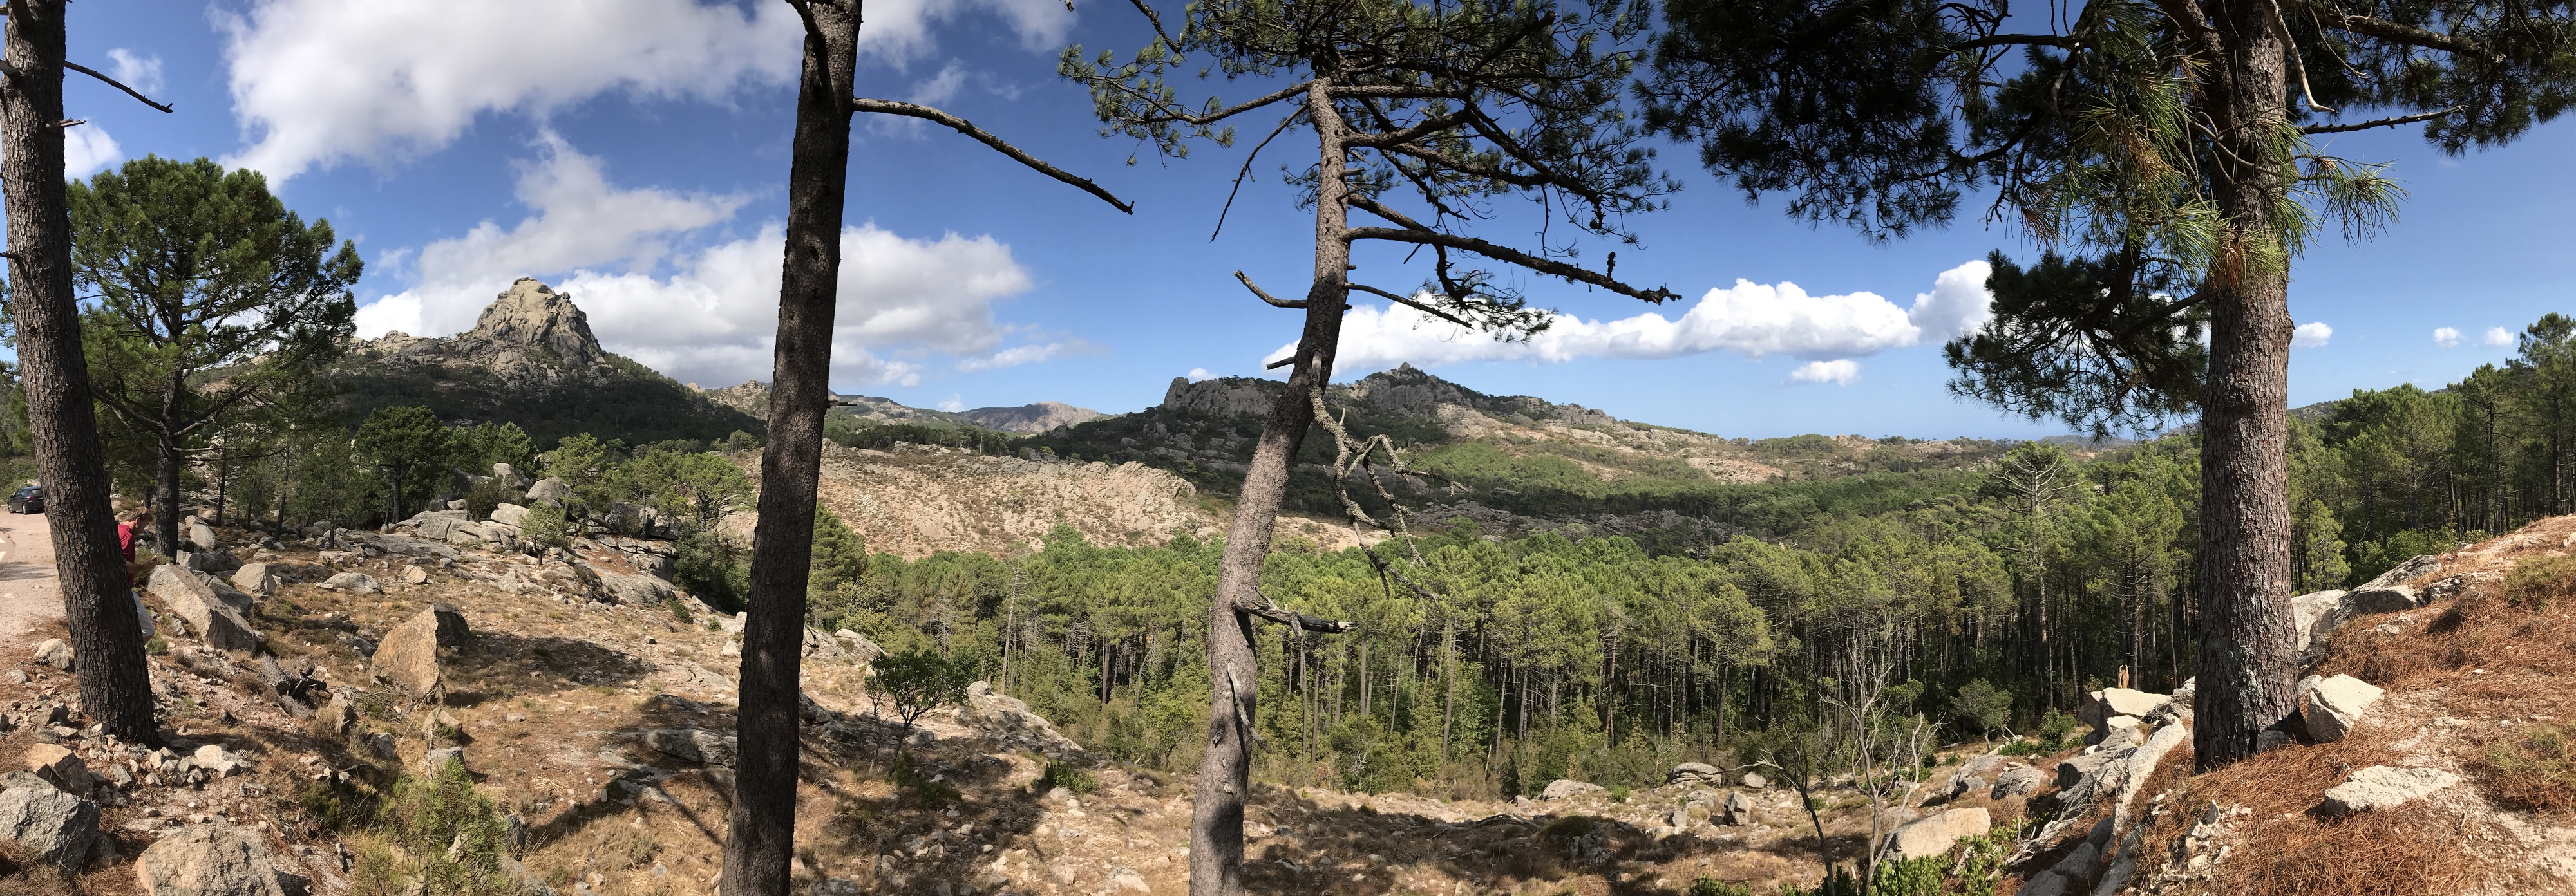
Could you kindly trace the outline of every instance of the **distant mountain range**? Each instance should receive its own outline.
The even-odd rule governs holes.
[[[835,394],[835,400],[844,404],[833,412],[882,422],[967,424],[1005,432],[1029,434],[1099,419],[1110,415],[1050,400],[1013,407],[986,407],[954,412],[909,407],[883,397]],[[766,417],[769,397],[769,385],[757,380],[705,393],[718,402],[753,416]]]

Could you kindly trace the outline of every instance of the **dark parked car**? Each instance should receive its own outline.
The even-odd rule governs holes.
[[[45,513],[45,493],[43,487],[38,485],[29,485],[21,488],[11,495],[7,502],[8,510],[13,513]]]

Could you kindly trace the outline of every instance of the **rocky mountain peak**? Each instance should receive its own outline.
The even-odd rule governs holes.
[[[533,349],[550,355],[563,366],[585,368],[605,362],[607,356],[588,325],[586,314],[573,302],[570,294],[558,292],[533,278],[520,278],[483,310],[474,328],[456,337],[460,348]]]

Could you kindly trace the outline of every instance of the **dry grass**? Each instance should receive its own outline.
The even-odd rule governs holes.
[[[2328,819],[2306,815],[2256,815],[2233,859],[2222,866],[2218,880],[2219,892],[2334,896],[2410,896],[2465,892],[2491,877],[2489,868],[2469,851],[2469,842],[2480,833],[2465,817],[2446,812],[2425,800],[2394,809],[2363,813],[2348,819]]]
[[[2537,723],[2521,730],[2514,736],[2497,738],[2485,744],[2484,755],[2470,762],[2468,768],[2492,800],[2508,807],[2564,817],[2576,814],[2576,737],[2563,727]]]

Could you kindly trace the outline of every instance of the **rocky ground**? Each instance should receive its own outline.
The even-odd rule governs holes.
[[[0,643],[1,752],[29,769],[0,775],[0,839],[19,891],[208,896],[370,892],[383,843],[364,808],[396,778],[455,756],[507,818],[512,885],[529,894],[712,893],[735,753],[731,679],[739,624],[655,583],[650,520],[626,521],[635,534],[592,530],[573,550],[539,557],[512,550],[508,506],[490,520],[426,515],[389,532],[327,531],[282,543],[190,525],[188,564],[159,569],[150,589],[166,647],[150,659],[166,744],[156,751],[119,743],[86,726],[68,669],[79,659],[51,640]],[[2083,708],[2090,744],[2034,760],[1960,747],[1879,817],[1888,851],[1927,856],[1994,829],[2017,835],[2002,893],[2061,893],[2576,892],[2576,830],[2495,771],[2492,748],[2570,715],[2571,604],[2513,605],[2500,596],[2518,565],[2565,555],[2576,521],[2565,517],[2455,554],[2423,559],[2352,593],[2302,597],[2302,628],[2317,650],[2300,717],[2261,754],[2221,772],[2190,777],[2190,695],[2100,691]],[[1052,895],[1184,892],[1190,781],[1093,757],[1015,701],[978,684],[966,705],[933,713],[909,736],[914,778],[890,775],[904,730],[875,716],[861,682],[876,647],[855,634],[808,632],[797,868],[799,892]],[[1813,827],[1793,791],[1743,770],[1681,765],[1664,786],[1620,795],[1566,780],[1541,799],[1500,803],[1256,786],[1247,819],[1248,876],[1254,893],[1680,893],[1701,876],[1755,887],[1812,882],[1819,863]],[[1845,780],[1817,792],[1828,854],[1846,862],[1870,843],[1872,809]]]

